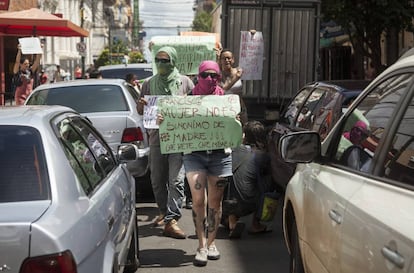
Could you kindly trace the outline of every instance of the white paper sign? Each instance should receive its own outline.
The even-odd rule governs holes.
[[[241,31],[240,51],[239,62],[239,66],[243,69],[242,80],[262,80],[263,61],[264,45],[262,33],[258,31],[253,34],[249,31]]]
[[[43,52],[40,41],[41,40],[37,37],[27,37],[25,38],[20,38],[18,39],[21,46],[21,52],[24,54],[42,54]]]
[[[147,102],[148,103],[144,106],[144,110],[143,119],[144,127],[148,129],[158,129],[159,127],[156,123],[158,111],[157,102],[157,100],[159,96],[153,96],[145,95],[144,97]]]

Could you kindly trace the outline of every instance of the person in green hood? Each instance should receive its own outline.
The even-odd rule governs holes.
[[[180,239],[185,239],[186,235],[179,227],[177,223],[181,216],[181,208],[184,196],[184,182],[185,174],[182,157],[182,153],[165,154],[161,154],[159,134],[158,129],[147,129],[149,137],[150,150],[150,154],[149,158],[150,162],[151,181],[155,200],[159,209],[159,217],[154,221],[154,226],[160,226],[165,225],[163,235],[169,237]],[[157,70],[157,74],[145,80],[142,85],[141,94],[141,98],[137,106],[138,111],[142,116],[145,103],[144,95],[187,95],[193,89],[194,85],[190,78],[184,75],[181,75],[176,67],[177,53],[173,47],[166,46],[159,49],[156,54],[154,60]]]

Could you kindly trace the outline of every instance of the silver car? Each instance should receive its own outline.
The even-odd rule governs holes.
[[[135,75],[137,79],[141,81],[153,75],[152,69],[152,65],[148,63],[138,63],[134,64],[125,64],[109,65],[101,66],[97,69],[101,72],[103,78],[114,78],[125,79],[127,74],[133,74]]]
[[[282,157],[289,162],[299,163],[293,176],[287,186],[284,203],[283,223],[285,239],[291,256],[291,272],[301,273],[339,272],[343,273],[366,272],[380,273],[393,272],[414,272],[414,98],[414,56],[409,56],[398,61],[375,79],[359,96],[330,132],[321,144],[319,135],[315,132],[297,132],[282,136],[279,147]]]
[[[138,266],[138,240],[135,204],[135,183],[123,161],[136,158],[137,148],[132,143],[119,147],[116,157],[98,131],[83,117],[69,108],[60,106],[19,106],[0,108],[0,271],[13,273],[54,272],[69,272],[86,273],[135,271]]]
[[[128,86],[124,80],[118,79],[90,79],[86,80],[78,80],[61,82],[41,85],[36,88],[27,99],[25,105],[61,105],[69,107],[86,116],[101,133],[113,150],[116,151],[117,147],[123,143],[133,143],[139,147],[139,157],[136,161],[128,163],[128,168],[134,177],[145,177],[149,170],[148,160],[149,150],[147,136],[143,123],[142,116],[138,114],[136,107],[136,103],[139,99],[138,93],[132,88]]]

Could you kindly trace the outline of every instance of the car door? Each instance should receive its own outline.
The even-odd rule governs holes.
[[[357,106],[347,117],[344,121],[345,126],[337,137],[343,138],[343,134],[351,125],[356,123],[355,116],[367,124],[371,133],[359,144],[354,143],[346,148],[340,147],[345,142],[337,141],[335,159],[341,158],[341,153],[345,154],[346,149],[352,149],[356,146],[361,153],[366,153],[368,159],[367,163],[362,162],[357,169],[354,164],[349,165],[347,160],[339,160],[339,169],[346,169],[346,174],[350,179],[343,181],[344,186],[359,184],[354,194],[346,197],[349,201],[345,202],[345,211],[341,211],[337,215],[341,219],[335,252],[338,253],[337,271],[329,272],[413,272],[412,264],[414,252],[414,236],[412,212],[414,208],[414,165],[410,161],[414,155],[414,125],[413,121],[414,103],[409,87],[414,78],[414,73],[403,73],[391,77],[381,82],[364,98],[360,100]]]
[[[340,257],[337,253],[341,228],[343,217],[348,200],[361,186],[361,182],[355,179],[354,175],[329,165],[321,165],[314,163],[299,165],[296,174],[300,173],[300,177],[294,178],[303,189],[303,201],[301,214],[303,218],[303,226],[297,228],[303,230],[302,234],[302,238],[305,242],[302,248],[306,265],[310,272],[340,272],[338,266]]]
[[[278,150],[278,144],[280,137],[292,131],[292,127],[293,127],[301,108],[312,91],[312,87],[305,87],[299,91],[297,95],[293,98],[289,105],[283,113],[280,119],[271,130],[269,144],[268,148],[270,152],[269,154],[270,156],[272,178],[278,185],[281,189],[283,192],[286,186],[286,185],[293,174],[296,165],[285,162],[281,157]]]
[[[129,239],[127,236],[128,227],[132,218],[133,213],[132,208],[134,208],[132,191],[134,191],[134,186],[131,182],[131,178],[124,166],[117,163],[109,147],[103,140],[99,134],[94,130],[86,120],[78,118],[70,118],[62,121],[57,125],[60,131],[61,138],[72,167],[79,181],[79,185],[83,190],[89,199],[89,203],[88,215],[83,218],[83,226],[90,226],[92,235],[96,240],[94,247],[96,248],[85,252],[85,259],[103,261],[108,258],[111,259],[105,264],[97,264],[98,267],[110,266],[112,269],[112,263],[118,263],[118,256],[121,251],[125,255],[125,250]]]

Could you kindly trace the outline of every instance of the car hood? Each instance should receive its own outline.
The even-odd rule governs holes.
[[[2,265],[4,269],[10,268],[10,272],[18,272],[23,260],[29,256],[30,235],[32,223],[41,217],[50,205],[50,200],[45,201],[24,202],[6,203],[0,203],[0,272]]]

